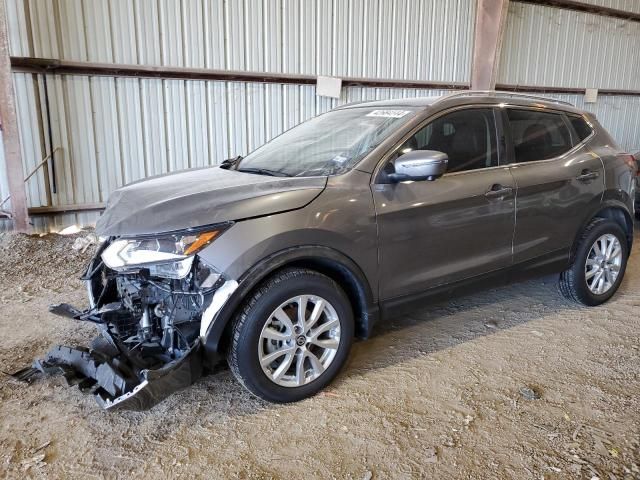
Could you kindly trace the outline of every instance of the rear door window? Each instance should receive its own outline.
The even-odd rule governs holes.
[[[564,154],[572,148],[571,135],[562,115],[548,112],[542,112],[533,110],[507,109],[507,114],[515,155],[514,162],[518,163],[550,159]]]

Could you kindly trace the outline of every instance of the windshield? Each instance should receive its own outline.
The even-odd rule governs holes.
[[[236,166],[236,170],[269,175],[288,176],[323,176],[343,173],[351,168],[392,133],[414,116],[417,109],[409,107],[398,107],[389,109],[365,107],[356,107],[340,110],[335,110],[314,118],[291,129],[256,150],[240,161]]]

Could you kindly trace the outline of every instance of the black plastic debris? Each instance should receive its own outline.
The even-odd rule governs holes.
[[[139,368],[134,360],[116,348],[110,351],[104,347],[100,349],[91,349],[79,347],[55,346],[41,359],[35,360],[32,366],[16,372],[11,375],[15,379],[30,383],[41,374],[49,375],[62,374],[69,385],[77,385],[82,391],[93,393],[99,405],[106,409],[120,408],[130,410],[147,410],[174,392],[190,385],[202,376],[202,364],[200,352],[200,342],[196,341],[194,345],[182,356],[157,369]],[[108,332],[102,332],[102,340]]]

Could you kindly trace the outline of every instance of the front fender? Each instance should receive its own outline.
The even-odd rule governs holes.
[[[356,324],[358,335],[367,336],[377,303],[378,289],[378,246],[376,216],[369,184],[370,173],[352,171],[345,174],[330,178],[326,189],[311,204],[297,210],[238,221],[218,239],[199,253],[200,257],[224,276],[225,280],[238,284],[222,307],[212,315],[205,336],[205,352],[215,351],[229,319],[250,290],[268,274],[290,263],[309,268],[315,268],[341,282],[353,303],[356,297],[358,307],[356,315],[360,320],[364,319],[364,326]]]
[[[203,338],[205,355],[211,360],[217,358],[219,354],[221,340],[229,323],[247,295],[263,280],[276,271],[291,264],[318,265],[321,270],[323,265],[335,272],[339,272],[344,280],[350,284],[350,291],[354,292],[352,300],[356,302],[360,316],[358,329],[360,336],[367,337],[378,317],[378,310],[371,287],[366,277],[358,265],[351,259],[344,254],[332,248],[316,245],[303,245],[282,250],[271,255],[258,262],[238,279],[237,286],[213,318]]]

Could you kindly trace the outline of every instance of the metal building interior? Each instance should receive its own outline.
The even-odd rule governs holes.
[[[74,226],[90,233],[115,189],[157,175],[220,164],[226,159],[244,156],[290,128],[339,106],[360,101],[438,96],[468,90],[496,90],[564,101],[595,116],[623,151],[640,152],[640,0],[0,0],[0,272],[0,337],[11,339],[1,348],[2,371],[16,369],[51,343],[89,334],[58,325],[45,306],[69,296],[82,303],[82,284],[42,271],[75,261],[83,264],[63,271],[74,278],[83,273],[86,250],[69,250],[74,237],[47,253],[35,241]],[[104,414],[96,421],[93,403],[57,384],[35,386],[35,396],[8,382],[0,386],[0,445],[4,451],[0,476],[67,478],[89,475],[107,478],[152,476],[238,478],[640,478],[640,371],[636,281],[640,276],[640,260],[631,255],[626,279],[613,303],[587,311],[556,298],[555,281],[533,282],[434,306],[386,325],[371,340],[357,345],[339,384],[303,403],[275,407],[240,391],[227,371],[204,379],[146,413]],[[15,323],[36,322],[27,333],[16,333]],[[327,94],[320,85],[337,80],[338,89]],[[442,369],[449,362],[456,362],[456,372]]]
[[[288,128],[336,106],[360,100],[436,95],[470,87],[477,1],[469,0],[375,2],[365,1],[210,1],[113,1],[89,3],[78,1],[26,2],[11,0],[6,2],[9,50],[24,178],[48,158],[25,185],[27,205],[35,231],[59,230],[71,224],[91,225],[113,189],[139,179],[176,170],[220,163],[225,158],[246,154]],[[496,78],[498,89],[545,94],[593,111],[624,149],[640,148],[637,132],[640,115],[639,75],[640,5],[635,0],[596,3],[591,7],[553,8],[554,2],[511,1],[505,15]],[[318,75],[342,78],[340,98],[317,96],[315,85]],[[585,88],[598,88],[599,102],[585,103]],[[5,175],[0,184],[2,201],[11,194]],[[7,171],[7,160],[0,155],[0,171]],[[10,199],[0,209],[12,211]],[[10,229],[10,222],[5,220],[1,228]]]

